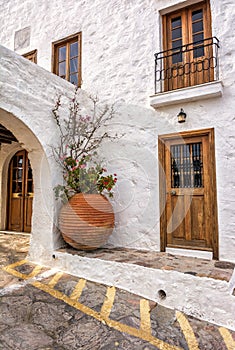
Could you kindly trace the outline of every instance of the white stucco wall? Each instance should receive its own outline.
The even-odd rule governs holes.
[[[31,0],[12,0],[1,2],[1,22],[0,43],[13,51],[15,32],[30,26],[30,44],[19,50],[19,54],[38,49],[38,65],[51,71],[51,43],[74,33],[82,31],[82,89],[99,95],[101,99],[116,104],[117,115],[113,124],[113,129],[126,133],[120,141],[102,150],[108,161],[109,169],[117,173],[119,180],[114,201],[116,216],[116,229],[110,239],[110,244],[146,249],[159,250],[159,217],[157,139],[159,134],[215,127],[218,208],[219,226],[219,247],[221,259],[235,261],[235,219],[233,193],[235,182],[232,174],[235,164],[234,111],[234,74],[235,50],[233,37],[235,13],[234,4],[229,0],[211,0],[212,22],[212,34],[220,39],[220,75],[224,88],[222,97],[161,107],[156,111],[150,107],[149,97],[154,91],[154,53],[161,49],[161,13],[178,6],[184,6],[198,1],[161,0],[157,1],[147,0],[122,0],[109,1],[105,0],[83,1],[42,0],[37,4]],[[11,81],[4,89],[16,89],[13,96],[10,90],[8,105],[13,106],[17,100],[26,105],[27,115],[21,115],[20,107],[16,106],[9,111],[16,115],[15,107],[19,117],[36,135],[43,148],[47,144],[48,132],[53,137],[52,120],[47,116],[55,94],[62,89],[69,90],[69,84],[59,81],[57,77],[48,76],[41,70],[28,63],[26,71],[22,60],[17,60],[11,69],[19,68],[20,78],[13,82],[14,76],[10,77]],[[187,118],[186,124],[178,125],[176,116],[182,106],[186,112]],[[32,99],[28,105],[22,95],[25,89],[32,89],[28,91]],[[33,92],[39,90],[46,104],[39,103]],[[8,65],[12,58],[10,54]]]
[[[20,149],[27,149],[33,170],[34,188],[34,193],[32,222],[31,255],[37,257],[51,255],[51,253],[56,246],[61,245],[54,223],[56,222],[56,210],[54,198],[53,187],[61,180],[61,176],[51,155],[50,147],[56,140],[57,135],[54,121],[51,114],[57,96],[63,92],[64,97],[72,95],[74,89],[71,85],[5,48],[0,46],[0,69],[1,73],[0,86],[0,123],[12,132],[19,142],[11,145],[2,144],[0,152],[0,179],[1,189],[0,193],[1,205],[1,214],[0,223],[1,229],[5,229],[6,217],[7,191],[7,180],[8,168],[11,157]]]

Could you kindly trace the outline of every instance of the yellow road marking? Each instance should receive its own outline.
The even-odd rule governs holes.
[[[220,327],[219,330],[220,333],[223,338],[224,341],[226,345],[228,350],[234,350],[235,348],[235,342],[232,337],[231,333],[226,328]]]
[[[141,323],[140,328],[147,333],[151,334],[151,327],[150,310],[149,301],[145,299],[141,299],[140,302],[140,315]]]
[[[14,269],[14,268],[28,263],[28,261],[26,260],[22,260],[17,262],[2,268],[5,271],[17,277],[25,280],[28,279],[35,277],[41,270],[42,268],[42,266],[37,265],[29,275],[21,273]]]
[[[48,284],[51,288],[54,288],[55,286],[63,275],[64,274],[63,272],[59,272],[55,274],[52,278]]]
[[[27,279],[26,275],[19,272],[10,268],[8,267],[9,266],[5,267],[2,269],[10,274],[14,275],[14,276],[19,278],[22,279]]]
[[[159,339],[154,337],[148,333],[145,332],[141,329],[137,329],[120,323],[102,315],[101,313],[97,312],[82,304],[75,300],[72,300],[71,298],[60,292],[51,288],[47,285],[45,285],[38,281],[32,282],[33,286],[49,294],[58,299],[62,300],[68,304],[88,315],[93,317],[99,321],[104,322],[110,327],[122,332],[124,332],[132,336],[134,336],[146,341],[155,346],[160,350],[183,350],[182,348],[168,344],[163,341]]]
[[[112,307],[114,302],[116,291],[115,287],[108,287],[107,290],[105,300],[101,309],[101,314],[104,318],[108,318],[111,312]]]
[[[74,300],[78,300],[79,299],[86,284],[86,280],[82,279],[80,279],[78,283],[76,285],[73,291],[70,296],[70,299]]]
[[[20,260],[22,261],[18,261],[12,264],[8,265],[9,266],[2,268],[5,269],[7,268],[12,269],[21,265],[28,263],[28,261],[26,260]]]
[[[32,278],[39,274],[39,273],[42,269],[44,267],[40,266],[36,266],[30,274],[26,275],[28,279],[29,278]]]
[[[177,320],[179,323],[184,335],[188,345],[189,349],[190,350],[200,350],[198,346],[198,342],[197,341],[194,333],[188,321],[184,315],[181,312],[177,311],[176,314]]]

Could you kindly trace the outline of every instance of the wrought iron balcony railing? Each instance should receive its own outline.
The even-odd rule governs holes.
[[[202,40],[156,53],[155,56],[155,94],[161,92],[169,91],[181,88],[197,85],[214,81],[219,79],[218,64],[218,56],[219,40],[215,37]]]

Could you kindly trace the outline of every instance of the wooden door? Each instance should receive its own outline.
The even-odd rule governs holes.
[[[31,232],[32,203],[33,201],[33,182],[32,171],[28,155],[26,151],[20,151],[15,154],[10,163],[9,170],[9,178],[8,182],[9,186],[8,209],[8,224],[7,226],[8,230],[22,232]]]
[[[161,228],[162,250],[167,247],[211,251],[214,253],[214,258],[218,257],[217,230],[216,192],[215,175],[214,141],[213,130],[211,129],[205,131],[193,132],[161,136],[159,145],[160,157],[164,170],[161,174],[160,179],[162,217],[161,218]]]

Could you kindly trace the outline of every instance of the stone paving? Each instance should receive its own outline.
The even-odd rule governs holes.
[[[182,350],[235,350],[235,332],[186,316],[179,312],[165,308],[158,304],[122,290],[88,281],[57,271],[53,271],[43,266],[33,264],[24,259],[27,252],[29,237],[25,236],[7,235],[0,235],[0,350],[105,350]],[[10,264],[9,268],[4,268]]]

